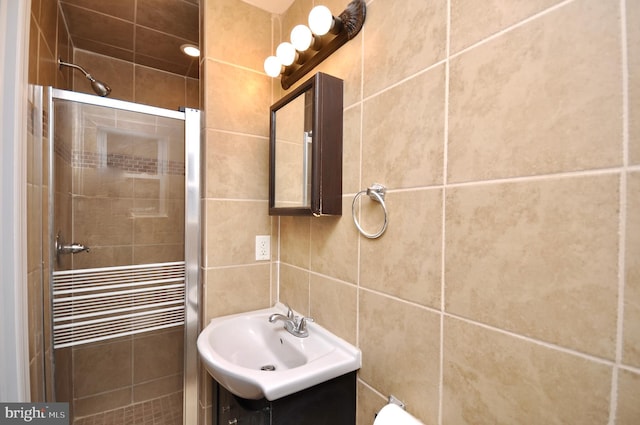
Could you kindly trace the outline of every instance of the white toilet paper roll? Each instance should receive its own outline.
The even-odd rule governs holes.
[[[383,407],[377,415],[373,425],[423,425],[423,423],[419,421],[396,404],[388,404]]]

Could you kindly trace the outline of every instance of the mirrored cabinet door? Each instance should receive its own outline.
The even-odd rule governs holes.
[[[342,155],[343,81],[335,77],[322,73],[318,73],[271,107],[270,150],[269,215],[340,215],[342,211]]]

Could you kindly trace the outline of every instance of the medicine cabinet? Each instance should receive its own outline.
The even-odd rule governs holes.
[[[269,182],[269,215],[342,215],[342,148],[343,126],[343,80],[323,73],[318,73],[270,107],[270,159]]]

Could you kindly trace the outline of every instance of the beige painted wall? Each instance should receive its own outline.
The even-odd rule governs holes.
[[[409,411],[427,424],[568,424],[639,423],[640,412],[635,399],[640,391],[640,138],[637,116],[640,103],[640,5],[635,1],[591,0],[521,2],[450,0],[369,1],[365,27],[359,35],[316,69],[344,78],[344,216],[337,218],[269,218],[267,214],[267,145],[269,105],[282,95],[277,83],[262,74],[262,62],[292,25],[303,22],[314,1],[297,0],[284,17],[273,17],[238,0],[204,0],[202,4],[204,51],[202,64],[206,146],[204,252],[205,318],[268,306],[277,296],[363,350],[363,366],[359,374],[358,425],[372,424],[374,413],[391,393],[406,403]],[[348,212],[354,194],[375,181],[388,186],[389,227],[385,235],[374,241],[359,236]],[[253,262],[253,236],[272,232],[274,263]],[[364,206],[361,221],[370,230],[379,225],[378,210]],[[323,1],[337,15],[346,5],[346,0]],[[201,405],[210,407],[210,397],[205,393]]]

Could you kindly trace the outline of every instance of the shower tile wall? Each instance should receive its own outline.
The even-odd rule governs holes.
[[[639,424],[637,396],[640,392],[640,138],[640,2],[625,0],[539,0],[527,2],[476,2],[468,0],[407,0],[399,8],[394,0],[370,0],[363,32],[315,69],[345,79],[343,209],[348,212],[354,193],[376,181],[388,186],[389,229],[376,241],[360,237],[348,213],[338,218],[273,218],[274,270],[279,298],[364,350],[358,390],[358,425],[367,425],[391,393],[407,403],[407,409],[427,424]],[[283,95],[276,79],[270,91],[262,89],[261,62],[294,24],[301,23],[317,1],[297,0],[284,16],[274,18],[237,0],[205,0],[203,5],[204,71],[207,155],[205,208],[216,211],[205,216],[207,275],[219,274],[216,243],[229,236],[223,264],[254,271],[263,264],[250,262],[255,223],[267,218],[266,197],[247,191],[266,183],[254,161],[246,163],[251,140],[267,136],[268,105]],[[270,288],[268,280],[233,285],[208,277],[205,289],[207,317],[254,308]],[[221,95],[233,102],[251,96],[254,104],[265,103],[260,112],[215,104]],[[378,228],[380,208],[364,206],[361,219],[365,228]],[[336,14],[345,9],[346,0],[322,0]],[[261,40],[273,21],[273,43]],[[229,183],[216,187],[217,182],[239,181],[236,194]],[[219,235],[219,217],[226,217],[223,236]],[[224,145],[223,154],[210,148]],[[211,405],[205,394],[201,405]]]
[[[48,296],[49,276],[41,271],[50,268],[48,247],[49,227],[47,218],[49,213],[48,196],[48,170],[41,165],[48,163],[48,146],[45,140],[40,140],[40,136],[47,137],[46,116],[42,136],[38,129],[42,125],[33,114],[36,106],[32,103],[29,110],[27,180],[27,239],[28,251],[27,255],[29,307],[30,385],[32,401],[44,401],[53,394],[52,378],[45,381],[45,375],[50,375],[52,371],[46,359],[54,354],[49,342],[49,326],[42,319],[43,313],[47,314],[49,302]],[[32,0],[31,4],[29,44],[29,60],[28,83],[33,84],[66,88],[71,88],[70,74],[66,71],[58,71],[55,65],[55,58],[69,59],[71,51],[68,34],[64,25],[57,25],[62,19],[55,0]]]
[[[177,110],[181,107],[199,108],[199,80],[134,64],[130,62],[109,57],[79,49],[74,49],[73,57],[74,63],[80,64],[91,74],[96,78],[107,83],[112,89],[110,98],[130,101],[173,110]],[[73,91],[94,94],[85,77],[77,71],[73,76]]]
[[[163,262],[184,260],[184,141],[184,126],[166,118],[149,118],[144,115],[84,106],[80,112],[82,126],[73,130],[78,140],[70,151],[72,181],[73,240],[88,246],[92,249],[87,255],[73,255],[73,269]],[[160,155],[165,156],[164,171],[158,169]],[[166,153],[160,154],[162,143],[166,143]],[[99,148],[99,139],[108,146]],[[106,166],[100,166],[100,161],[106,161]],[[103,128],[113,129],[107,132]]]
[[[56,183],[54,187],[54,228],[56,234],[64,235],[68,239],[73,236],[72,211],[72,196],[73,192],[72,181],[71,156],[73,135],[73,126],[75,110],[73,105],[68,103],[57,103],[54,107],[55,126],[54,141],[54,179]],[[64,348],[54,350],[54,371],[50,381],[55,385],[55,401],[69,401],[70,416],[74,417],[73,388],[73,348]],[[60,270],[68,270],[72,268],[72,256],[60,256],[53,266]],[[44,269],[44,275],[49,276],[48,269]]]
[[[139,114],[59,101],[56,105],[56,203],[56,226],[66,238],[90,246],[91,252],[61,257],[60,268],[75,269],[177,261],[184,260],[184,125],[168,118],[152,118]],[[56,350],[56,381],[59,400],[72,400],[74,417],[79,418],[182,392],[183,332],[182,328],[155,331],[117,339]],[[166,146],[165,161],[160,164],[160,146]]]
[[[29,53],[29,83],[66,89],[71,89],[71,73],[67,70],[59,70],[56,63],[58,57],[65,61],[70,61],[73,47],[70,42],[69,35],[64,24],[57,0],[31,0],[31,13]]]
[[[149,332],[132,337],[125,337],[102,343],[95,343],[73,347],[72,380],[74,399],[74,414],[76,419],[132,405],[172,394],[181,394],[183,381],[182,369],[183,365],[183,333],[181,329]]]
[[[113,346],[106,343],[56,350],[56,393],[58,400],[78,400],[70,406],[77,416],[177,393],[182,389],[182,330],[165,330],[122,339]],[[59,56],[65,61],[76,61],[113,88],[112,98],[132,101],[175,110],[182,106],[199,108],[198,80],[124,62],[72,48],[57,0],[32,0],[29,55],[29,83],[92,93],[84,77],[77,79],[70,69],[57,70],[56,60]],[[48,213],[46,169],[40,174],[40,154],[34,150],[40,146],[34,136],[33,125],[29,127],[28,198],[29,329],[30,339],[31,401],[46,401],[44,373],[51,373],[43,356],[53,355],[53,349],[44,345],[42,335],[48,332],[41,319],[43,304],[47,310],[48,274],[41,271],[49,268],[48,233]],[[178,251],[182,251],[181,225],[160,225],[159,220],[147,219],[133,223],[129,235],[137,238],[138,244],[127,249],[128,256],[110,255],[120,264],[130,264],[134,261],[148,262],[152,256],[162,262],[178,258]],[[70,144],[57,143],[56,152],[56,178],[60,183],[55,194],[57,226],[69,239],[73,233],[71,205],[73,196],[72,185],[81,186],[85,192],[108,191],[114,189],[104,186],[92,189],[89,183],[95,182],[95,169],[82,174],[71,170],[72,150]],[[182,223],[181,214],[172,214],[183,196],[181,184],[171,175],[167,193],[172,200],[166,210]],[[86,354],[93,350],[121,356],[127,351],[132,355],[114,368],[112,359],[89,360]],[[72,140],[73,130],[58,123],[58,142]],[[141,183],[134,189],[139,208],[149,207],[150,198],[144,199],[143,189]],[[100,241],[86,239],[94,245],[100,259],[109,258],[108,248],[100,246]],[[87,256],[78,258],[77,267],[100,265],[103,261],[92,261]],[[74,113],[69,105],[57,107],[59,116]],[[129,380],[118,380],[122,370],[132,371]],[[61,268],[71,268],[71,259],[63,256]],[[139,356],[149,352],[152,356],[146,361]],[[46,393],[50,398],[53,390],[46,387]],[[44,145],[42,155],[48,151]],[[83,372],[93,372],[93,377]]]
[[[78,63],[96,78],[107,83],[113,89],[110,98],[130,101],[175,110],[181,107],[199,108],[199,80],[167,72],[75,48],[70,41],[69,34],[62,15],[58,0],[32,0],[29,55],[29,83],[94,94],[86,78],[79,72],[67,67],[59,69],[56,63],[59,56],[63,61]]]

